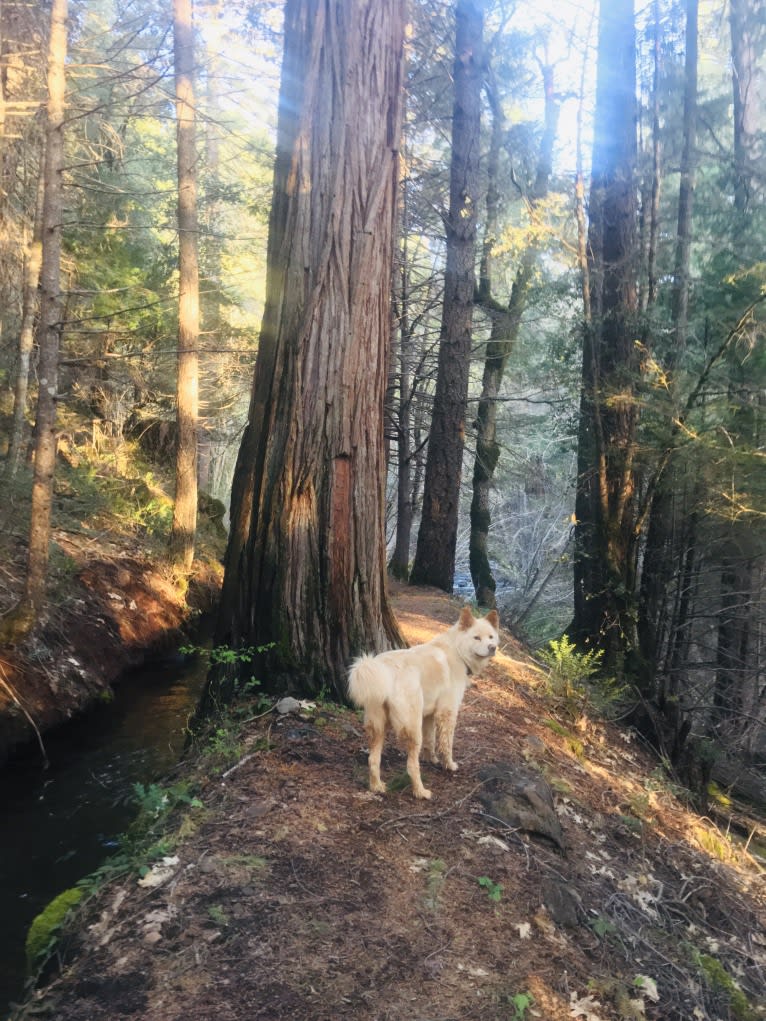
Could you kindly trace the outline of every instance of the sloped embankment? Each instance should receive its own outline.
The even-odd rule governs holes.
[[[538,690],[541,674],[508,636],[503,653],[467,695],[456,738],[457,775],[424,766],[434,801],[417,803],[401,785],[404,757],[389,745],[384,755],[384,776],[396,788],[383,797],[368,793],[360,718],[350,711],[320,704],[281,716],[266,704],[250,704],[234,731],[215,730],[197,760],[185,764],[173,782],[175,808],[161,819],[164,841],[133,864],[144,869],[115,874],[87,904],[60,951],[64,969],[18,1016],[74,1021],[188,1021],[276,1019],[299,1021],[447,1019],[463,1021],[537,1017],[548,1020],[763,1018],[766,961],[763,868],[708,821],[695,816],[667,785],[652,759],[619,727],[557,710]],[[396,595],[397,612],[409,641],[422,641],[457,616],[455,604],[440,594],[409,589]],[[551,797],[559,830],[528,832],[501,815],[510,796],[497,777],[533,792],[530,803]]]
[[[14,748],[69,720],[102,698],[109,698],[111,686],[127,671],[177,648],[181,628],[194,623],[197,614],[211,609],[220,587],[220,572],[213,559],[199,561],[186,598],[159,560],[141,553],[136,542],[113,541],[101,537],[96,544],[89,536],[58,530],[54,535],[58,557],[66,558],[67,570],[60,573],[52,588],[49,604],[34,630],[16,642],[0,646],[0,765]],[[15,551],[6,551],[5,572],[6,584],[0,594],[3,613],[20,597],[24,566],[21,545]]]

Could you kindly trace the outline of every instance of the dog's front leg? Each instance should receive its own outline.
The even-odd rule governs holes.
[[[446,769],[453,772],[459,767],[452,757],[454,734],[456,724],[457,714],[452,711],[443,711],[436,714],[436,722],[438,757]]]

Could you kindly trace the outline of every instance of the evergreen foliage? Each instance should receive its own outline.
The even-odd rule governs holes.
[[[630,346],[624,382],[635,420],[629,477],[633,512],[614,571],[590,564],[620,607],[618,672],[653,709],[650,736],[666,757],[681,762],[689,735],[763,760],[763,636],[766,625],[766,487],[762,470],[764,392],[766,388],[763,133],[750,105],[765,93],[763,4],[734,0],[726,13],[700,8],[693,202],[683,340],[678,340],[679,209],[689,110],[685,108],[687,0],[659,0],[636,11],[637,129],[637,314],[621,340]],[[474,308],[454,572],[459,592],[469,589],[471,470],[488,489],[474,522],[486,538],[481,578],[507,623],[538,647],[572,629],[572,559],[585,307],[574,177],[578,162],[590,162],[597,17],[582,9],[555,26],[543,13],[497,0],[483,5],[488,62],[481,96]],[[170,6],[159,0],[72,0],[67,71],[57,465],[53,513],[69,523],[95,520],[102,500],[117,503],[141,543],[165,537],[172,509],[150,474],[172,461],[175,439],[177,232]],[[201,490],[227,504],[248,400],[264,300],[281,38],[281,4],[196,4],[200,268]],[[387,534],[391,573],[406,579],[416,547],[436,380],[446,255],[456,5],[411,0],[406,73],[406,114],[399,154],[400,199],[392,298],[392,341],[387,398]],[[2,6],[3,121],[0,208],[0,452],[11,451],[25,284],[41,168],[47,10],[39,5]],[[544,125],[546,68],[551,68],[561,123],[546,197],[534,191]],[[12,495],[29,486],[28,455],[38,382],[34,350],[18,465],[4,465]],[[493,438],[480,442],[482,365],[502,348]],[[493,337],[493,314],[510,308],[515,283],[524,277],[525,303],[512,336]],[[601,396],[606,420],[614,413],[618,377]],[[10,530],[19,537],[29,497],[21,497]],[[586,649],[604,647],[604,635],[591,626]]]

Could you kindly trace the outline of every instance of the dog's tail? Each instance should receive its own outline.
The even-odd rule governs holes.
[[[387,672],[373,655],[364,655],[356,660],[351,667],[348,679],[348,691],[351,701],[360,708],[370,709],[382,706],[388,695]]]

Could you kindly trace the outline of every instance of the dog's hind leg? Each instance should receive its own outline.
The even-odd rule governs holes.
[[[396,696],[387,702],[388,718],[400,745],[405,749],[407,756],[407,772],[410,778],[414,796],[420,799],[431,799],[431,791],[424,788],[421,777],[419,760],[423,739],[423,698],[418,671],[413,669],[402,671],[399,675]]]
[[[402,733],[400,737],[407,753],[407,771],[411,781],[414,797],[421,799],[431,799],[432,792],[424,787],[422,781],[419,761],[421,746],[421,739],[408,733]]]
[[[365,731],[367,736],[369,749],[368,753],[369,785],[371,791],[378,793],[386,793],[387,788],[381,778],[380,771],[381,758],[385,735],[386,726],[385,711],[369,713],[365,721]]]
[[[459,767],[452,757],[454,734],[457,716],[455,712],[447,710],[436,713],[437,746],[439,758],[446,769],[453,772]]]
[[[423,743],[423,747],[431,762],[435,764],[439,761],[436,753],[435,736],[435,723],[433,714],[423,718],[422,725]]]

